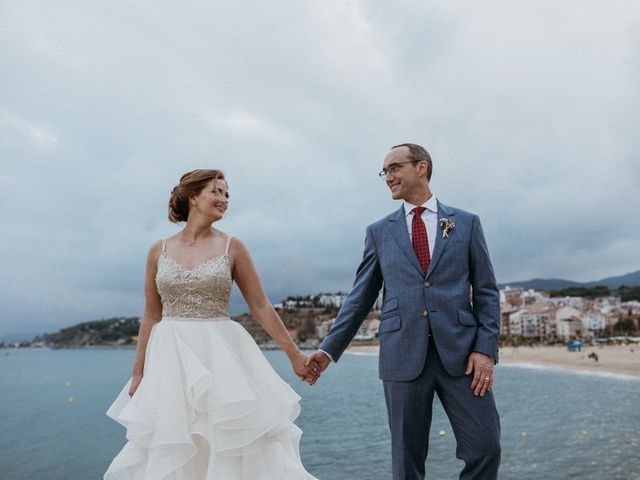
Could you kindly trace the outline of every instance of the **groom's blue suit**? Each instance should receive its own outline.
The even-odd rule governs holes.
[[[499,435],[499,420],[491,391],[483,397],[475,397],[470,387],[472,377],[464,375],[471,352],[481,352],[498,361],[499,309],[499,294],[479,218],[467,212],[446,206],[438,201],[438,226],[433,253],[428,271],[425,275],[410,240],[403,207],[367,228],[363,259],[358,269],[353,287],[334,322],[331,331],[319,347],[337,361],[354,336],[384,287],[382,313],[379,331],[380,342],[379,373],[384,384],[392,438],[393,473],[396,480],[423,479],[427,452],[433,393],[437,393],[451,422],[458,443],[457,454],[466,464],[460,478],[490,479],[496,477],[500,458]],[[440,219],[449,219],[456,224],[446,237],[442,235]]]

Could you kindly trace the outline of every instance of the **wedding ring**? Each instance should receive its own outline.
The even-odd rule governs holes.
[[[490,378],[488,375],[486,378],[485,376],[485,381],[489,381],[490,379]]]

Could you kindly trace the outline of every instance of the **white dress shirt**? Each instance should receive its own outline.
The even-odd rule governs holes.
[[[437,232],[438,216],[437,198],[433,194],[424,204],[420,205],[426,209],[421,213],[421,217],[426,227],[430,257],[432,257],[434,249]],[[412,223],[414,215],[412,211],[417,206],[404,201],[403,203],[406,222],[410,240],[412,240]]]
[[[438,209],[436,197],[433,195],[422,205],[425,209],[420,216],[425,224],[427,233],[430,256],[432,258],[434,249],[437,232],[438,216]],[[405,214],[406,223],[410,240],[412,239],[412,223],[414,215],[412,211],[416,206],[405,201],[403,203]],[[333,357],[327,352],[320,350],[333,362]]]

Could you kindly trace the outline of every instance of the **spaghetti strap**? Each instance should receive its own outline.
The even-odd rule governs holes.
[[[166,254],[166,238],[163,238],[162,241],[162,254]]]
[[[231,235],[227,235],[227,241],[225,251],[224,253],[225,255],[228,254],[229,247],[232,236]]]

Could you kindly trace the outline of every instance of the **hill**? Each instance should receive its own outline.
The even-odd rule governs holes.
[[[71,348],[91,346],[132,346],[136,344],[139,327],[139,317],[119,317],[118,318],[102,319],[85,322],[61,329],[57,332],[34,337],[31,341],[22,342],[23,346],[46,346],[52,348]],[[299,342],[316,339],[317,335],[316,325],[335,316],[335,311],[319,308],[300,308],[288,310],[282,310],[278,312],[285,326]],[[248,314],[231,317],[243,326],[253,337],[259,345],[268,342],[270,338],[266,331]]]
[[[616,290],[622,286],[632,287],[633,286],[640,286],[640,270],[634,272],[619,276],[605,278],[600,280],[588,282],[578,282],[561,279],[546,279],[538,278],[524,281],[508,282],[499,284],[499,288],[503,288],[507,286],[514,288],[522,287],[528,289],[543,290],[547,291],[552,290],[561,290],[574,287],[581,287],[585,288],[599,286],[605,286],[611,290]]]
[[[45,334],[34,338],[30,343],[45,345],[54,348],[62,348],[92,346],[121,345],[133,345],[139,329],[139,317],[120,317],[118,318],[104,319],[85,322],[61,329],[58,332]]]

